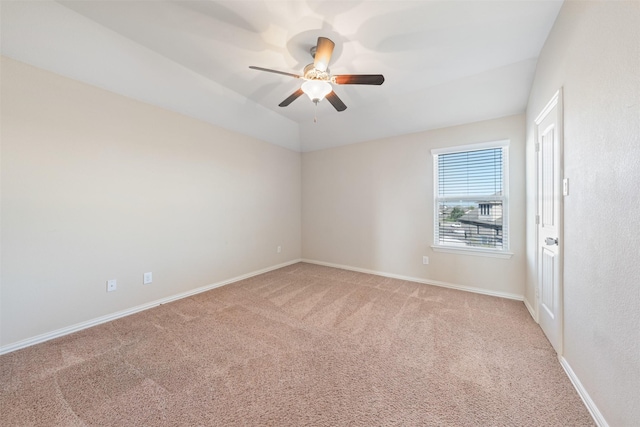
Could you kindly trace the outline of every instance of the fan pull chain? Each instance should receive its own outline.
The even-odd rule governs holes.
[[[313,119],[314,124],[317,124],[317,114],[318,100],[314,100],[315,107],[314,114],[314,121]]]

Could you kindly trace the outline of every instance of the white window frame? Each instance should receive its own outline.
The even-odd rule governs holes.
[[[510,246],[509,211],[509,148],[510,140],[495,141],[451,147],[432,149],[433,171],[434,184],[433,189],[434,219],[433,242],[432,249],[437,252],[442,252],[501,258],[510,258],[514,255],[509,250]],[[439,176],[438,171],[438,155],[482,150],[495,148],[502,148],[503,163],[502,165],[503,183],[502,196],[480,196],[484,200],[502,200],[503,227],[503,236],[507,237],[503,240],[503,248],[499,249],[467,247],[456,246],[444,244],[439,242],[439,203],[445,201],[477,201],[479,196],[466,196],[438,197]]]

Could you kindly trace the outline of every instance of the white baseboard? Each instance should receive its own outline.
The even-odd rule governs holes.
[[[539,323],[537,312],[526,298],[524,298],[523,301],[531,316],[537,324],[538,323]]]
[[[423,279],[342,265],[307,259],[296,259],[291,261],[252,272],[223,281],[201,287],[185,292],[103,316],[56,330],[0,347],[0,355],[4,354],[53,339],[136,313],[174,301],[261,274],[300,262],[303,262],[382,276],[453,289],[510,299],[524,301],[523,296],[515,294],[493,291],[443,282]]]
[[[300,262],[300,258],[291,261],[262,269],[219,282],[201,287],[185,292],[157,300],[93,319],[33,337],[0,347],[0,355],[24,348],[66,335],[104,323],[149,309],[164,304],[184,298],[252,277],[261,274],[284,267]]]
[[[520,301],[524,301],[524,296],[510,293],[495,291],[443,282],[439,281],[429,280],[406,276],[383,272],[344,265],[330,263],[308,259],[302,259],[301,261],[303,262],[325,266],[375,275],[414,282],[464,291],[515,300]]]
[[[559,357],[560,363],[588,410],[596,423],[600,427],[609,427],[609,426],[605,419],[591,398],[570,366],[567,360],[563,357]]]

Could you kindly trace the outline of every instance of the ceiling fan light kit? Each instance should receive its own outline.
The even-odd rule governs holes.
[[[380,85],[384,82],[384,78],[382,74],[370,75],[332,75],[328,67],[335,44],[334,42],[327,38],[318,36],[317,45],[311,48],[311,54],[314,59],[313,63],[308,65],[304,68],[302,76],[296,74],[254,66],[250,66],[251,69],[285,75],[296,78],[301,78],[305,80],[300,89],[296,91],[279,104],[280,107],[285,107],[303,94],[307,94],[310,100],[316,104],[326,97],[327,99],[337,111],[344,111],[347,107],[333,91],[332,84],[340,85],[345,84],[374,85]]]
[[[326,81],[320,80],[307,80],[302,84],[301,88],[304,93],[308,96],[310,100],[316,104],[327,96],[332,90],[331,84]]]

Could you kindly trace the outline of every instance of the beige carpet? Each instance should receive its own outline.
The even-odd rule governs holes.
[[[0,423],[4,426],[40,425],[45,426],[164,426],[306,426],[593,426],[593,421],[558,362],[554,352],[522,303],[359,273],[300,263],[0,357]]]

